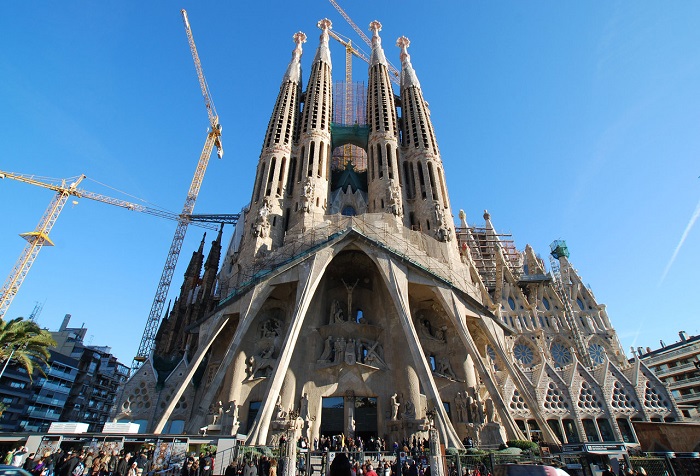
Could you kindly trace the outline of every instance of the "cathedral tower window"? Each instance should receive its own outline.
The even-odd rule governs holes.
[[[259,169],[258,173],[258,177],[255,190],[255,197],[254,201],[256,202],[259,200],[262,187],[264,172],[266,169],[266,163],[262,162]]]
[[[386,145],[386,156],[388,171],[388,175],[389,179],[393,179],[393,162],[391,150],[391,146],[388,142]]]
[[[285,210],[284,219],[284,231],[286,232],[289,228],[289,224],[290,208],[286,208]]]
[[[322,140],[319,145],[319,152],[318,171],[317,175],[320,179],[323,175],[324,155],[324,144]]]
[[[268,178],[267,182],[265,195],[269,197],[271,193],[271,189],[274,177],[275,171],[276,159],[274,156],[271,161],[270,166],[268,173]]]
[[[287,194],[290,195],[293,193],[294,187],[297,164],[297,158],[292,156],[290,164],[288,175]]]
[[[419,162],[418,164],[417,162],[419,180],[420,184],[421,196],[421,198],[425,200],[427,198],[425,182],[423,167],[422,163]]]
[[[406,184],[406,191],[408,196],[407,198],[411,199],[415,198],[415,185],[413,177],[413,171],[408,162],[404,162],[403,165],[405,182]]]
[[[278,180],[277,191],[277,196],[281,196],[284,183],[284,175],[287,171],[286,168],[286,157],[283,157],[281,163]]]
[[[303,173],[303,166],[305,158],[305,148],[303,145],[301,149],[300,159],[300,163],[297,182],[301,182]]]
[[[433,163],[429,161],[428,165],[428,169],[429,179],[431,191],[431,198],[434,200],[438,200],[439,198],[437,193],[437,189],[435,185],[435,181]]]
[[[309,149],[309,153],[307,169],[307,174],[309,177],[313,176],[313,172],[314,168],[313,167],[315,151],[315,143],[312,141],[310,144]]]
[[[377,144],[376,146],[377,162],[378,178],[383,178],[383,165],[382,148],[380,144]]]

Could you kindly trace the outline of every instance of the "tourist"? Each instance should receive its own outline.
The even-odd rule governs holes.
[[[273,458],[273,459],[270,460],[269,465],[269,476],[277,476],[277,460]]]
[[[126,476],[140,476],[139,469],[138,471],[137,461],[133,461],[135,462],[132,462],[128,470],[127,471]]]
[[[330,466],[329,476],[350,476],[352,467],[346,455],[342,453],[337,454]]]
[[[121,456],[117,462],[116,473],[117,476],[127,476],[127,473],[130,466],[131,453],[127,453]]]
[[[243,476],[257,476],[258,474],[258,470],[253,461],[249,460],[246,465],[243,472]]]

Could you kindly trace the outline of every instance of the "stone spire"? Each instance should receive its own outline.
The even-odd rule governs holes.
[[[369,72],[369,82],[367,102],[367,123],[369,127],[368,150],[368,177],[369,211],[374,212],[384,212],[391,213],[400,219],[403,215],[401,181],[399,166],[399,160],[397,115],[393,91],[389,75],[387,62],[381,44],[379,33],[382,24],[375,20],[369,26],[373,34],[372,41],[372,51]]]
[[[331,152],[332,90],[331,66],[328,31],[332,26],[331,20],[324,19],[318,22],[318,26],[322,31],[318,48],[311,69],[311,74],[305,96],[300,128],[300,138],[296,149],[298,161],[293,163],[289,173],[295,175],[289,179],[296,183],[290,186],[291,194],[288,229],[303,221],[303,227],[321,219],[327,208]]]
[[[284,204],[285,193],[292,193],[288,188],[294,185],[289,176],[290,166],[295,167],[297,159],[292,156],[294,139],[297,134],[301,96],[301,67],[302,45],[306,40],[306,35],[302,32],[298,32],[292,36],[296,46],[292,53],[292,57],[283,78],[274,108],[270,118],[258,165],[258,169],[246,225],[256,237],[255,243],[256,251],[262,246],[270,249],[281,244],[285,232]]]
[[[427,102],[423,98],[422,90],[407,50],[411,42],[405,37],[400,37],[396,42],[401,51],[402,70],[401,75],[402,127],[402,170],[404,174],[406,197],[404,207],[409,215],[406,224],[444,242],[452,241],[455,236],[453,218],[450,207],[440,154],[435,137]]]
[[[220,227],[216,240],[212,242],[211,247],[204,266],[204,273],[202,279],[202,291],[201,298],[202,306],[207,310],[212,309],[212,299],[216,284],[216,281],[221,253],[221,243],[223,228],[223,223]]]

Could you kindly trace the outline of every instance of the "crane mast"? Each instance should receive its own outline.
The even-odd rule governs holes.
[[[361,38],[366,45],[372,48],[372,42],[362,30],[363,29],[359,28],[349,16],[335,0],[329,0],[329,1],[345,20]],[[391,81],[398,85],[399,83],[398,79],[400,75],[399,71],[387,60],[389,72],[391,73],[390,76]],[[359,57],[368,63],[370,61],[360,55],[356,55]]]
[[[184,240],[189,222],[186,217],[192,214],[213,149],[216,146],[219,159],[223,157],[223,147],[221,141],[221,125],[203,71],[186,11],[183,8],[181,12],[200,87],[205,103],[210,124],[209,130],[184,204],[182,213],[170,247],[144,331],[137,353],[132,362],[132,371],[136,370],[150,355],[154,347],[157,330]]]
[[[53,244],[49,238],[49,234],[62,210],[68,198],[85,177],[81,175],[76,181],[65,187],[65,181],[56,194],[33,232],[20,234],[28,242],[7,279],[0,293],[0,319],[4,315],[15,297],[42,247],[46,244],[52,246]],[[0,177],[5,178],[6,174],[2,173]]]
[[[42,181],[32,175],[14,173],[0,170],[0,179],[10,179],[52,190],[57,192],[34,231],[26,233],[20,235],[28,242],[0,291],[0,319],[4,316],[22,284],[43,246],[53,246],[53,242],[49,239],[49,234],[70,196],[89,199],[134,211],[177,221],[197,222],[199,226],[214,230],[218,228],[211,223],[235,223],[239,215],[179,215],[168,211],[156,209],[81,189],[77,186],[87,177],[83,174],[79,176],[67,186],[68,179],[62,179],[59,184]]]

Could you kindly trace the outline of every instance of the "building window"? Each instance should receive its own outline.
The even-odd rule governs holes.
[[[604,348],[602,345],[593,343],[589,347],[589,354],[594,364],[600,364],[604,362],[606,353]]]
[[[550,310],[550,304],[546,297],[541,300],[546,310]]]
[[[559,342],[555,342],[551,347],[551,354],[553,359],[558,367],[562,367],[572,362],[572,358],[571,351],[565,346]]]
[[[534,359],[534,355],[532,350],[529,346],[519,343],[515,345],[513,352],[516,359],[526,366],[532,364]]]
[[[583,419],[582,422],[587,440],[587,441],[592,442],[596,442],[600,441],[600,436],[599,438],[595,423],[592,419]]]

